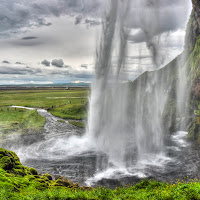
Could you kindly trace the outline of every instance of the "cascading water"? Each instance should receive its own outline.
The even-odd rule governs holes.
[[[167,90],[166,77],[157,75],[159,73],[150,74],[145,74],[137,80],[135,84],[128,83],[128,76],[123,70],[126,66],[127,46],[130,32],[129,21],[131,20],[129,14],[135,12],[136,21],[140,23],[140,28],[143,33],[147,46],[151,53],[153,63],[157,69],[159,65],[158,50],[159,43],[153,38],[159,18],[159,9],[154,1],[150,3],[147,1],[129,1],[111,0],[109,11],[103,24],[102,38],[97,52],[96,71],[96,80],[92,88],[90,103],[88,126],[88,132],[86,136],[90,138],[97,146],[98,150],[104,152],[108,158],[100,161],[100,165],[106,170],[111,166],[128,169],[129,172],[134,168],[145,163],[152,164],[160,164],[163,160],[164,156],[163,139],[163,133],[162,116],[168,96]],[[151,26],[152,22],[147,18],[141,19],[146,12],[155,19],[153,22],[154,26]],[[136,8],[143,8],[145,13],[139,12]],[[116,62],[115,56],[118,58]],[[101,167],[97,165],[97,168]]]
[[[103,31],[102,40],[100,45],[100,49],[97,56],[96,69],[96,81],[92,88],[92,92],[90,104],[89,125],[88,136],[92,138],[96,143],[99,149],[104,151],[108,153],[110,159],[118,163],[122,164],[124,156],[124,149],[126,148],[127,140],[129,138],[122,137],[123,133],[126,128],[127,118],[127,103],[126,105],[127,97],[127,86],[121,84],[123,79],[122,74],[120,71],[124,63],[128,30],[125,30],[124,26],[125,12],[128,8],[128,7],[125,8],[123,3],[119,1],[112,0],[111,3],[109,15],[108,15],[103,27]],[[115,63],[113,63],[112,58],[113,48],[116,38],[119,33],[120,36],[118,61]],[[123,11],[119,12],[120,6]],[[118,21],[120,17],[120,22]],[[118,16],[121,14],[122,16]]]

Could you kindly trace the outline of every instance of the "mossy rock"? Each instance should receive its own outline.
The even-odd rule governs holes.
[[[70,181],[63,177],[59,177],[55,182],[53,185],[56,186],[64,186],[70,188],[79,188],[79,185],[78,184],[74,184]]]
[[[0,168],[4,169],[5,170],[12,170],[13,166],[14,166],[12,160],[7,156],[5,156],[1,158],[0,161]]]
[[[38,175],[37,171],[35,169],[26,167],[22,165],[19,159],[19,158],[14,152],[6,150],[7,149],[0,148],[0,168],[1,168],[10,173],[12,173],[16,175],[24,176],[29,175]]]
[[[34,175],[38,175],[38,174],[37,170],[33,168],[29,168],[31,174]]]
[[[48,174],[44,174],[43,177],[48,180],[53,180],[52,176]]]

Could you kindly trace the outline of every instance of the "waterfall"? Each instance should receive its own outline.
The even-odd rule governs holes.
[[[127,46],[129,41],[131,29],[129,25],[131,20],[130,13],[135,12],[135,23],[140,25],[140,31],[143,33],[144,39],[152,57],[152,62],[157,70],[162,63],[159,58],[159,36],[154,38],[155,32],[159,25],[159,8],[156,0],[151,2],[144,0],[128,1],[114,0],[110,0],[110,5],[103,22],[102,35],[100,43],[97,50],[96,67],[96,80],[92,87],[90,102],[88,125],[87,137],[91,139],[96,145],[98,150],[103,152],[107,155],[107,159],[101,159],[101,165],[106,169],[110,166],[114,166],[128,169],[140,165],[144,162],[157,162],[157,157],[164,155],[163,140],[163,124],[162,117],[168,97],[166,78],[165,76],[160,76],[159,73],[145,73],[133,83],[128,83],[128,76],[124,69],[126,68],[126,57],[128,50]],[[151,16],[151,21],[146,15]],[[154,20],[152,23],[152,17]]]

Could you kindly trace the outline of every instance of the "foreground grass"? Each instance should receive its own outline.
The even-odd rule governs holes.
[[[87,103],[88,93],[89,93],[88,89],[82,89],[78,88],[80,89],[73,89],[69,90],[61,89],[43,89],[21,90],[1,90],[0,93],[0,106],[12,106],[12,105],[29,107],[38,108],[44,108],[48,110],[55,116],[60,117],[66,119],[85,119],[87,115]]]
[[[106,200],[113,199],[117,200],[124,199],[134,199],[143,200],[149,199],[162,200],[185,199],[189,199],[193,200],[200,199],[200,182],[196,180],[192,180],[191,182],[183,181],[178,180],[177,182],[173,184],[157,182],[158,181],[150,181],[144,180],[140,183],[132,186],[119,187],[114,190],[107,188],[101,187],[97,188],[81,187],[80,188],[78,184],[74,184],[66,179],[61,177],[56,180],[52,180],[52,177],[48,174],[43,175],[39,175],[35,169],[31,168],[25,167],[20,163],[19,159],[15,153],[10,151],[5,150],[0,148],[0,199],[5,200],[16,200],[20,199],[31,200],[44,200],[48,199],[55,200],[70,200],[74,199],[81,200],[85,199],[102,200]]]
[[[34,132],[38,132],[43,129],[46,119],[40,115],[38,113],[36,110],[29,110],[16,108],[2,107],[0,109],[0,130],[1,136],[7,135],[14,132],[15,133],[21,133],[19,134]]]

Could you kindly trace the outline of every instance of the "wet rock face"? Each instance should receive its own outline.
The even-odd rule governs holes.
[[[194,15],[196,21],[198,25],[199,31],[200,29],[200,0],[192,0],[193,5]]]
[[[196,21],[198,25],[199,31],[200,29],[200,0],[192,0],[194,12],[194,16]]]
[[[193,51],[194,48],[199,35],[200,35],[200,1],[198,0],[192,0],[193,6],[193,10],[191,14],[189,22],[187,26],[186,34],[185,39],[185,48],[189,54]]]

